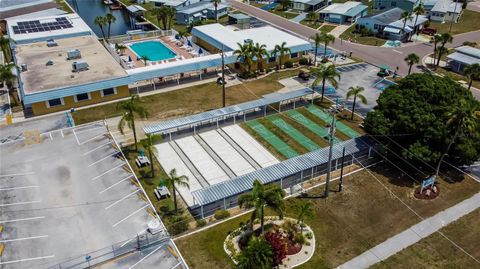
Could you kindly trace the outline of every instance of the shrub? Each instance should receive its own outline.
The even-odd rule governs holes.
[[[302,245],[306,243],[306,239],[305,236],[301,233],[296,233],[294,236],[293,240],[295,243],[302,244]]]
[[[308,239],[312,239],[313,238],[313,234],[311,232],[307,232],[305,235],[306,238]]]
[[[215,211],[214,215],[215,219],[219,220],[227,218],[230,216],[230,212],[227,210],[218,210],[216,211]]]
[[[299,60],[299,64],[302,65],[309,65],[309,59],[305,58],[302,58]]]
[[[285,68],[292,68],[293,66],[293,62],[289,60],[284,63]]]
[[[251,239],[254,233],[252,230],[248,229],[239,237],[239,241],[238,242],[240,248],[242,249],[246,247]]]
[[[296,232],[297,231],[297,227],[295,222],[289,219],[285,219],[282,225],[283,231],[284,229],[287,233],[292,234]]]
[[[207,223],[205,219],[200,219],[196,221],[196,227],[198,228],[206,226]]]
[[[178,216],[176,216],[172,218],[170,222],[167,224],[167,228],[170,234],[172,235],[176,235],[188,230],[189,226],[188,220],[186,216],[182,215]]]
[[[252,72],[245,71],[238,74],[238,75],[240,78],[247,79],[256,77],[256,73],[252,71]]]
[[[274,262],[273,260],[274,266],[276,266],[282,264],[282,260],[287,256],[288,248],[288,246],[281,234],[280,232],[270,232],[265,234],[265,240],[269,243],[272,248],[274,255]]]

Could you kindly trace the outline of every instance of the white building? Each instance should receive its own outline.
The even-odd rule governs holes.
[[[459,19],[461,15],[462,11],[462,3],[454,2],[451,0],[438,0],[430,11],[428,11],[429,17],[430,15],[430,20],[440,22],[448,22],[452,21],[457,22]]]

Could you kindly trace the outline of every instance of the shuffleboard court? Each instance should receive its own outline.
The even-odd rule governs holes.
[[[295,120],[310,130],[328,141],[328,130],[318,125],[314,122],[307,118],[303,115],[297,111],[293,110],[290,110],[286,112],[287,115]],[[340,142],[335,136],[334,138],[334,144]]]
[[[184,175],[188,177],[188,183],[190,188],[184,187],[180,185],[176,187],[177,190],[188,205],[193,205],[193,197],[190,192],[203,188],[199,182],[188,168],[174,150],[168,142],[160,144],[155,145],[156,151],[156,156],[160,164],[164,169],[166,173],[169,173],[172,169],[176,169],[177,175]]]
[[[298,154],[298,153],[282,140],[274,134],[263,125],[256,120],[252,120],[245,123],[251,128],[277,150],[284,156],[287,158],[291,158],[299,155]]]
[[[276,126],[286,133],[295,140],[310,151],[312,151],[318,149],[319,147],[317,144],[303,134],[292,126],[276,115],[272,115],[274,116],[269,116],[268,119]]]
[[[195,139],[193,136],[186,137],[176,140],[176,143],[195,166],[205,179],[210,185],[224,181],[229,179],[228,175],[224,171]]]
[[[245,174],[251,172],[255,170],[230,144],[215,130],[214,130],[199,134],[200,136],[225,163],[237,176]]]
[[[332,119],[331,115],[313,105],[311,105],[307,107],[308,111],[316,116],[326,122],[330,122],[333,120]],[[350,137],[351,138],[355,138],[360,136],[360,134],[348,126],[343,123],[339,121],[336,121],[336,128],[346,135]]]
[[[257,141],[252,137],[243,129],[238,125],[227,126],[221,129],[239,146],[252,158],[262,167],[267,167],[280,162],[276,158]]]

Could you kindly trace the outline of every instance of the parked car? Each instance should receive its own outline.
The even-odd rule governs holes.
[[[420,31],[424,34],[426,34],[432,36],[436,34],[437,33],[437,29],[433,28],[430,28],[426,27],[428,28],[424,28]]]
[[[308,81],[310,77],[310,71],[307,69],[302,68],[299,72],[298,77],[299,78],[305,81]]]

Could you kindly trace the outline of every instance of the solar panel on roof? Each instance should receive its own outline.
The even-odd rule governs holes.
[[[30,21],[17,22],[17,26],[13,26],[12,28],[15,34],[31,32],[42,32],[69,28],[73,28],[73,26],[71,22],[65,17],[59,17],[61,18],[56,18],[55,21],[51,21],[42,23],[38,20]]]

